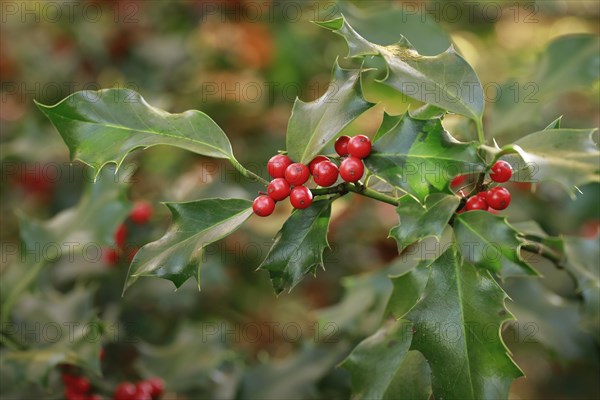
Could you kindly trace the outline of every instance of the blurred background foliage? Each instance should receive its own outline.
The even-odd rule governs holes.
[[[449,1],[260,2],[251,0],[195,1],[90,0],[70,2],[3,2],[0,44],[2,182],[1,187],[2,295],[26,276],[28,261],[13,249],[26,234],[41,244],[56,239],[57,229],[66,235],[89,238],[124,221],[130,228],[128,247],[134,248],[160,237],[170,219],[160,201],[184,201],[207,197],[251,197],[258,188],[237,175],[231,166],[174,148],[156,147],[130,155],[118,176],[123,178],[98,195],[120,207],[87,215],[80,207],[71,221],[38,222],[77,205],[91,177],[88,167],[70,162],[67,148],[49,122],[34,108],[33,99],[52,105],[77,90],[122,87],[138,90],[150,104],[174,112],[198,108],[212,117],[228,134],[239,161],[265,176],[266,159],[284,146],[286,126],[295,97],[310,101],[325,92],[334,60],[348,52],[344,41],[308,21],[345,15],[365,38],[388,45],[404,34],[422,54],[435,55],[453,44],[477,71],[487,96],[485,133],[501,145],[543,128],[562,114],[562,127],[585,128],[599,126],[600,7],[596,1]],[[278,206],[274,218],[252,218],[244,228],[211,248],[201,271],[201,291],[190,281],[174,294],[170,281],[142,278],[122,299],[121,291],[127,269],[126,256],[114,267],[103,261],[58,258],[47,264],[31,289],[17,300],[11,320],[19,327],[48,323],[103,321],[102,340],[86,341],[76,337],[56,342],[17,334],[18,358],[2,346],[2,398],[60,398],[62,391],[57,364],[67,361],[81,366],[101,393],[109,394],[118,382],[158,375],[166,380],[167,398],[349,398],[350,386],[347,372],[335,367],[354,345],[377,328],[392,287],[386,275],[407,269],[407,265],[398,261],[395,242],[386,238],[397,217],[393,208],[361,197],[335,203],[329,237],[333,250],[325,254],[327,270],[305,280],[293,292],[276,297],[266,274],[254,272],[269,248],[271,238],[289,214],[290,206]],[[540,263],[545,282],[520,282],[506,288],[514,299],[535,304],[536,313],[508,305],[521,321],[506,327],[505,339],[528,377],[513,383],[511,398],[598,398],[598,344],[578,330],[577,303],[570,277]],[[513,224],[533,218],[549,234],[564,233],[598,240],[600,185],[584,186],[574,202],[558,185],[513,184],[514,201],[507,213]],[[381,102],[346,129],[348,134],[376,132],[383,110],[395,115],[418,105],[395,97],[368,72],[363,85],[368,100]],[[149,225],[141,227],[124,220],[132,200],[152,201],[156,211]],[[472,128],[465,119],[449,116],[445,127],[460,139],[474,138]],[[97,238],[97,243],[110,247],[111,238]],[[82,226],[73,228],[78,218],[87,218]],[[19,219],[32,228],[19,230]],[[107,354],[100,363],[100,347]],[[352,62],[340,57],[342,66]]]

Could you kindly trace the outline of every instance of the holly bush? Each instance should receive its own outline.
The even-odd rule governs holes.
[[[360,18],[341,16],[314,24],[343,38],[349,51],[334,60],[327,89],[312,102],[296,98],[288,120],[284,146],[253,166],[240,161],[248,158],[245,147],[232,145],[226,130],[202,110],[168,113],[128,88],[77,91],[55,104],[36,103],[39,111],[49,119],[68,148],[71,158],[84,163],[92,178],[78,203],[44,222],[18,213],[22,257],[3,279],[2,313],[3,373],[7,381],[55,382],[57,369],[61,369],[67,398],[91,392],[122,398],[158,398],[165,392],[202,396],[270,398],[336,396],[341,398],[488,399],[508,398],[512,383],[525,374],[505,343],[511,335],[526,335],[566,358],[597,347],[600,336],[600,285],[597,232],[584,238],[556,230],[551,220],[541,223],[535,209],[556,201],[544,196],[544,187],[575,200],[589,189],[595,202],[600,175],[596,128],[566,127],[560,116],[542,128],[507,136],[497,127],[486,129],[483,117],[507,127],[523,116],[502,103],[486,116],[484,87],[472,65],[452,46],[436,55],[423,55],[403,36],[387,46],[359,32]],[[288,361],[266,363],[246,373],[228,344],[201,323],[203,306],[194,309],[189,303],[196,295],[185,286],[193,277],[203,302],[221,302],[218,293],[203,297],[207,285],[228,291],[213,256],[220,243],[252,242],[245,223],[279,228],[266,252],[256,265],[242,262],[244,275],[267,273],[276,296],[269,303],[285,302],[310,274],[317,283],[326,267],[344,275],[342,263],[327,261],[365,243],[354,256],[371,244],[387,241],[368,209],[385,211],[385,220],[396,219],[388,233],[396,248],[386,266],[344,279],[345,293],[339,302],[319,311],[312,344],[303,344]],[[202,157],[208,165],[230,165],[256,194],[253,201],[230,180],[221,180],[200,199],[178,201],[175,193],[162,205],[141,201],[131,204],[126,195],[132,177],[125,160],[138,149],[150,152],[158,145],[175,147]],[[540,74],[557,81],[594,73],[587,64],[597,62],[598,37],[586,35],[560,37],[550,44]],[[82,286],[73,267],[87,260],[66,260],[68,246],[101,243],[101,265],[129,266],[126,272]],[[64,324],[78,318],[68,338],[44,344],[19,335],[19,325],[38,321]],[[34,296],[26,292],[50,267],[59,271],[56,286]],[[355,219],[354,240],[341,236],[334,247],[329,241],[337,219]],[[188,294],[187,300],[147,282],[149,277],[162,278]],[[253,293],[242,288],[234,301],[239,310],[252,310]],[[544,284],[545,275],[559,274],[571,287],[553,291]],[[379,122],[372,134],[356,127],[366,113]],[[548,73],[553,63],[571,62],[562,52],[572,52],[576,65]],[[184,156],[164,159],[156,152],[151,167],[158,170]],[[117,319],[137,321],[119,336]],[[136,320],[136,307],[150,306],[154,312]],[[247,247],[234,246],[233,257],[247,258]],[[38,257],[39,249],[53,249],[58,256]],[[147,343],[127,342],[135,334],[146,335]],[[396,104],[407,104],[403,113],[386,112]],[[149,175],[144,184],[150,188],[160,183]],[[319,381],[319,391],[299,388]],[[290,311],[290,319],[301,318],[297,311]],[[117,313],[113,302],[125,304]],[[195,314],[187,322],[186,309]],[[553,209],[560,220],[561,206]],[[179,324],[174,330],[167,321]]]

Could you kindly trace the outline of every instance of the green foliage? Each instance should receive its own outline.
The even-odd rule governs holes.
[[[333,203],[350,191],[394,206],[400,222],[389,233],[396,242],[400,258],[384,268],[344,279],[345,293],[340,302],[317,313],[320,320],[334,321],[345,339],[329,347],[322,343],[302,347],[286,361],[260,365],[240,376],[233,373],[222,381],[238,382],[237,398],[316,397],[314,384],[347,355],[341,366],[349,372],[353,398],[400,399],[491,399],[508,398],[511,382],[523,374],[513,361],[502,337],[503,323],[513,318],[504,304],[508,296],[496,281],[501,279],[509,290],[516,290],[514,313],[554,333],[539,333],[535,338],[566,360],[591,347],[588,336],[565,325],[546,323],[544,316],[559,316],[570,323],[578,323],[599,339],[598,241],[552,237],[536,227],[535,232],[509,223],[507,218],[482,211],[456,212],[464,203],[463,194],[452,193],[450,183],[457,175],[470,174],[473,181],[465,195],[486,189],[492,182],[484,183],[491,164],[502,156],[515,166],[514,182],[558,182],[572,194],[581,185],[600,182],[597,146],[592,136],[596,130],[564,128],[560,117],[542,130],[500,147],[487,145],[483,132],[484,90],[473,68],[450,46],[444,53],[428,56],[420,55],[404,36],[391,46],[372,43],[388,37],[355,15],[316,23],[344,37],[350,50],[348,56],[360,62],[350,69],[341,68],[336,59],[329,87],[323,96],[309,103],[296,98],[287,127],[286,152],[295,161],[307,164],[344,130],[357,129],[355,120],[376,105],[364,99],[362,82],[374,59],[384,64],[385,76],[377,82],[390,88],[399,100],[407,96],[423,104],[402,115],[384,114],[373,140],[373,152],[363,161],[368,169],[364,182],[312,190],[316,199],[308,209],[294,211],[281,227],[259,269],[268,271],[275,294],[294,288],[307,275],[325,267],[324,253],[329,247],[329,228]],[[207,157],[229,160],[241,175],[263,185],[266,181],[248,170],[235,159],[228,136],[211,118],[197,110],[174,115],[149,105],[138,93],[127,89],[76,92],[52,107],[36,103],[60,133],[72,156],[95,168],[97,179],[77,206],[43,223],[20,216],[21,235],[26,251],[39,244],[92,240],[102,245],[113,245],[112,234],[129,210],[122,181],[111,182],[112,163],[119,167],[132,150],[164,144]],[[142,247],[132,260],[124,285],[127,290],[143,275],[171,280],[179,290],[192,275],[200,283],[200,268],[205,262],[205,247],[235,232],[252,215],[251,201],[234,198],[213,198],[166,204],[173,220],[162,237]],[[176,390],[193,390],[211,381],[210,372],[236,362],[219,339],[208,344],[195,341],[194,332],[204,327],[189,322],[163,346],[144,343],[136,346],[145,369],[166,376]],[[548,49],[538,70],[540,80],[546,81],[545,96],[588,84],[596,79],[597,40],[586,36],[558,38]],[[22,350],[8,335],[2,340],[17,348],[3,359],[2,372],[13,379],[45,379],[57,363],[68,362],[98,373],[98,344],[88,346],[78,341]],[[581,314],[573,301],[560,302],[537,281],[516,281],[511,278],[540,275],[522,256],[522,251],[535,252],[574,276],[583,301]],[[3,300],[3,322],[10,318],[17,300],[49,260],[41,260]],[[472,132],[449,133],[444,119],[450,112],[474,121],[478,141],[458,141]],[[503,116],[509,121],[495,131],[507,129],[527,113],[510,109]],[[380,12],[370,21],[388,21],[390,16]],[[436,257],[426,253],[428,243],[437,246]],[[163,358],[178,358],[179,364],[160,364]],[[202,357],[197,370],[185,367]],[[567,348],[559,348],[562,341],[578,342]],[[446,43],[447,35],[438,36],[435,43]],[[96,321],[92,312],[81,319]],[[405,258],[414,250],[418,254],[409,261]]]
[[[165,203],[172,215],[172,224],[162,238],[146,245],[137,253],[131,264],[125,289],[130,286],[141,276],[154,276],[170,280],[179,288],[186,280],[194,276],[200,285],[200,267],[204,256],[203,251],[204,247],[227,236],[239,228],[252,213],[251,202],[241,199],[205,199],[186,203]]]
[[[439,238],[459,205],[459,198],[453,195],[440,194],[436,193],[428,196],[425,201],[425,205],[420,203],[410,196],[403,196],[399,201],[400,204],[396,210],[400,219],[400,224],[392,229],[390,235],[398,242],[398,250],[400,253],[409,245],[415,242],[431,236]]]
[[[509,225],[505,218],[482,211],[472,211],[458,215],[454,227],[455,235],[463,256],[466,260],[476,266],[498,273],[504,276],[535,275],[538,273],[521,257],[520,250],[524,243],[519,237],[517,231]]]
[[[476,142],[462,143],[453,138],[443,127],[441,119],[417,120],[406,114],[401,118],[386,132],[379,136],[373,147],[373,153],[364,161],[369,169],[377,176],[389,183],[423,200],[428,194],[445,190],[454,176],[467,172],[471,173],[484,170],[484,164],[477,152],[478,148]],[[390,118],[383,121],[390,125]]]
[[[506,295],[487,271],[478,269],[467,262],[463,262],[457,248],[451,247],[432,263],[430,275],[421,299],[403,318],[413,323],[414,333],[411,349],[419,350],[425,357],[431,367],[433,393],[435,397],[444,398],[478,399],[483,398],[507,398],[511,381],[523,374],[510,358],[500,336],[501,324],[511,316],[504,306]]]
[[[171,114],[150,106],[140,94],[128,89],[108,89],[99,91],[84,91],[75,93],[52,107],[37,103],[38,107],[52,122],[62,136],[70,151],[72,158],[79,159],[98,170],[108,163],[114,163],[120,166],[129,152],[139,148],[145,148],[162,144],[172,145],[209,157],[233,159],[231,144],[223,131],[210,117],[199,111],[189,111],[179,114]]]
[[[293,288],[308,273],[315,273],[318,266],[324,268],[323,261],[323,253],[329,246],[327,239],[327,234],[331,212],[331,200],[314,201],[309,208],[294,211],[278,233],[268,254],[259,268],[268,271],[276,293],[280,293],[284,290]]]
[[[387,46],[383,46],[372,43],[362,37],[341,17],[330,21],[318,22],[320,26],[331,30],[343,37],[347,42],[349,49],[348,57],[380,56],[387,65],[387,74],[383,82],[410,97],[468,117],[475,120],[481,120],[483,113],[484,105],[483,90],[478,78],[471,66],[451,47],[443,53],[432,57],[421,56],[407,39],[402,35],[397,43]]]
[[[347,70],[340,68],[336,60],[332,74],[332,80],[326,93],[318,99],[308,104],[297,98],[288,124],[286,140],[288,155],[294,161],[308,164],[327,144],[333,138],[355,119],[374,105],[363,99],[359,70]]]

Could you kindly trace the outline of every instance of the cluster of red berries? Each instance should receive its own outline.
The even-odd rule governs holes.
[[[62,380],[65,386],[64,393],[66,400],[100,400],[103,398],[98,394],[90,393],[92,386],[90,382],[86,377],[82,376],[78,376],[68,371],[63,371],[62,376]]]
[[[136,247],[130,249],[126,249],[126,244],[128,232],[128,228],[126,224],[122,223],[117,228],[114,234],[114,240],[117,248],[104,249],[103,255],[105,262],[110,265],[115,265],[118,263],[120,254],[126,254],[128,261],[131,261],[139,249]],[[135,224],[142,225],[148,223],[153,213],[153,206],[149,203],[144,201],[140,201],[135,203],[128,217],[131,222]]]
[[[482,210],[486,211],[490,209],[497,210],[504,210],[509,206],[511,199],[510,193],[505,187],[496,186],[486,191],[482,191],[468,198],[463,208],[458,212],[478,210]],[[503,183],[508,181],[512,175],[512,167],[508,162],[501,160],[495,163],[491,169],[490,176],[491,180],[497,183]],[[452,182],[450,186],[457,186],[461,184],[464,179],[464,175],[456,177]]]
[[[122,382],[117,386],[113,395],[113,400],[150,400],[159,398],[164,393],[164,383],[162,379],[158,377],[153,377],[146,380],[140,381],[136,383],[126,382]]]
[[[274,179],[268,184],[267,193],[259,196],[253,201],[253,210],[256,215],[263,217],[270,215],[274,210],[276,202],[284,200],[289,196],[291,205],[297,209],[304,209],[310,206],[313,200],[313,193],[304,185],[312,175],[314,182],[320,187],[329,187],[336,183],[339,175],[346,182],[357,182],[364,175],[364,166],[362,159],[368,156],[371,151],[371,141],[366,135],[358,135],[351,138],[347,136],[340,136],[335,143],[335,150],[341,158],[340,167],[329,158],[323,155],[318,155],[307,165],[298,162],[294,163],[288,156],[281,154],[273,156],[267,164],[268,173]]]

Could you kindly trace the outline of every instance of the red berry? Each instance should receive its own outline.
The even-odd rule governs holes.
[[[109,265],[116,265],[118,262],[118,254],[117,250],[110,248],[105,248],[102,253],[102,257],[105,263]]]
[[[271,215],[274,210],[275,206],[275,201],[270,197],[266,195],[261,195],[256,198],[253,203],[253,210],[255,214],[259,216],[264,217]]]
[[[307,187],[303,186],[296,186],[291,192],[290,197],[290,201],[293,207],[297,209],[304,209],[310,206],[313,200],[313,196],[311,191]]]
[[[318,164],[314,169],[313,177],[315,182],[320,186],[324,187],[328,187],[332,185],[337,181],[339,172],[337,166],[333,162],[329,161],[323,161]]]
[[[127,227],[124,223],[120,224],[115,232],[114,236],[114,240],[117,246],[121,248],[125,246],[127,234]]]
[[[68,373],[64,372],[62,374],[62,380],[65,386],[73,386],[73,384],[77,377]]]
[[[339,173],[343,180],[347,182],[357,182],[363,176],[364,172],[364,165],[360,159],[351,156],[342,161],[339,169]]]
[[[285,155],[279,154],[274,156],[268,161],[267,168],[269,175],[274,178],[283,178],[286,170],[288,166],[292,164],[291,159]]]
[[[329,158],[325,156],[321,155],[318,155],[309,163],[308,167],[311,174],[314,175],[314,169],[316,166],[318,164],[323,161],[329,161]]]
[[[363,135],[358,135],[351,138],[348,143],[347,148],[348,152],[351,156],[356,157],[362,159],[366,157],[370,154],[371,150],[371,141],[367,136]]]
[[[499,160],[492,166],[490,174],[490,178],[494,181],[500,183],[508,181],[512,175],[512,169],[511,165],[507,162],[502,160]]]
[[[501,210],[505,209],[509,206],[511,199],[510,192],[506,188],[502,187],[494,187],[488,191],[486,196],[486,200],[489,206],[496,210]]]
[[[129,382],[123,382],[118,385],[115,391],[113,396],[114,400],[137,400],[137,390],[135,385]]]
[[[290,185],[284,178],[274,178],[269,184],[267,188],[267,193],[273,200],[278,201],[284,200],[290,193],[291,190]]]
[[[453,187],[458,187],[462,185],[467,177],[467,175],[458,175],[451,181],[450,186]]]
[[[307,166],[303,164],[299,163],[294,163],[289,165],[285,171],[285,178],[291,185],[298,186],[304,184],[309,178],[310,172]]]
[[[339,137],[336,141],[334,145],[335,150],[338,155],[343,157],[349,154],[348,151],[348,144],[350,140],[350,137],[344,135]]]
[[[159,396],[163,393],[164,389],[164,381],[159,377],[153,377],[147,380],[147,382],[152,386],[152,390],[151,394],[153,397],[158,396]]]
[[[144,224],[148,222],[153,212],[153,206],[149,203],[144,201],[140,201],[135,203],[129,217],[130,217],[131,221],[137,224]]]
[[[485,191],[480,191],[482,192],[477,193],[477,196],[483,198],[485,200],[487,197],[487,193],[489,192]]]
[[[150,393],[143,391],[137,391],[135,396],[135,400],[152,400],[152,397]]]
[[[153,389],[152,385],[150,382],[146,381],[141,381],[137,383],[136,384],[136,389],[138,394],[143,392],[152,395]]]
[[[82,393],[71,387],[70,387],[64,390],[66,400],[86,400],[86,396],[85,393]]]
[[[488,209],[488,205],[485,199],[479,196],[471,196],[467,201],[465,207],[466,211],[481,210],[486,210]]]
[[[81,393],[87,393],[89,390],[91,386],[90,382],[87,378],[80,376],[79,377],[75,377],[72,382],[71,381],[70,387],[77,391]]]

